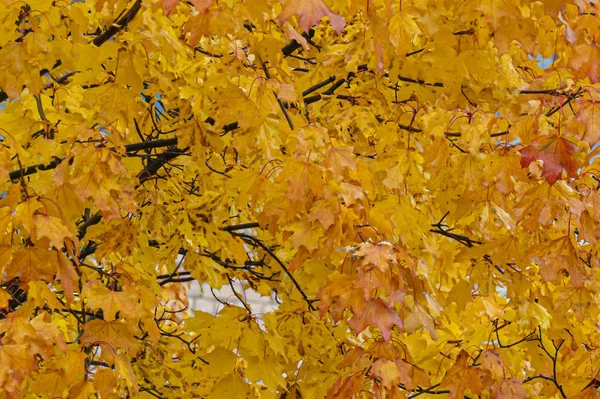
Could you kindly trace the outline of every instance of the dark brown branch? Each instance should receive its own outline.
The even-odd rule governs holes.
[[[528,377],[523,380],[523,383],[526,383],[536,379],[543,379],[548,380],[553,382],[554,381],[552,377],[550,377],[543,375],[539,374],[541,375],[536,375]]]
[[[472,247],[476,244],[481,244],[481,242],[473,240],[466,236],[453,233],[449,232],[454,229],[449,227],[449,226],[443,223],[444,220],[450,212],[446,212],[442,218],[438,222],[431,225],[435,229],[430,229],[430,233],[431,232],[450,238],[457,241],[462,244],[468,247]]]
[[[294,126],[292,121],[287,111],[287,108],[283,101],[279,98],[275,92],[273,92],[280,107],[289,126],[290,126],[291,130],[294,130]],[[262,62],[262,67],[266,78],[269,79],[271,78],[266,62]]]
[[[333,82],[334,82],[336,77],[332,75],[328,78],[310,87],[302,92],[302,96],[305,97],[309,94]]]
[[[430,83],[423,80],[410,78],[409,77],[405,77],[401,75],[398,75],[398,79],[401,81],[408,83],[420,84],[421,85],[428,86],[443,87],[443,83],[439,82]]]
[[[25,176],[37,173],[39,171],[43,171],[55,169],[59,164],[63,162],[64,158],[57,158],[47,164],[42,164],[34,165],[14,171],[10,172],[9,175],[10,180],[13,181]],[[163,139],[125,145],[125,153],[133,152],[145,149],[158,148],[167,146],[171,146],[177,143],[177,138],[171,138],[169,139]],[[116,151],[116,148],[108,148],[112,151]]]
[[[159,275],[155,278],[160,279],[168,279],[176,277],[176,278],[183,277],[188,277],[191,275],[190,272],[186,271],[181,271],[183,272],[176,272],[169,274],[165,274]]]
[[[406,53],[405,56],[408,57],[418,54],[424,51],[426,49],[424,48],[421,49]]]
[[[541,376],[538,378],[543,378],[553,382],[556,387],[563,398],[568,398],[564,391],[562,385],[559,384],[557,378],[557,363],[558,359],[559,351],[563,344],[564,344],[565,340],[562,340],[560,344],[558,345],[553,344],[555,348],[555,353],[553,356],[545,347],[542,337],[542,332],[541,327],[538,326],[538,332],[537,339],[539,343],[538,346],[552,361],[553,367],[553,377],[545,377]]]
[[[462,94],[470,105],[473,107],[477,108],[477,104],[468,97],[464,91],[464,86],[461,85],[461,92]]]
[[[184,277],[180,278],[170,278],[159,282],[157,283],[161,286],[163,286],[170,283],[182,283],[189,282],[197,280],[196,279],[192,277]]]
[[[93,44],[99,47],[127,26],[136,15],[141,8],[141,0],[136,0],[135,2],[126,14],[117,19],[113,24],[100,35],[92,41]]]
[[[342,79],[344,78],[340,79],[331,86],[327,91],[323,92],[323,95],[333,95],[335,91],[336,90],[343,85],[346,81],[346,79]]]
[[[581,87],[577,92],[568,94],[568,98],[562,103],[558,106],[556,106],[550,109],[545,115],[546,117],[550,117],[551,116],[562,109],[565,105],[570,105],[571,101],[583,95]]]
[[[312,304],[314,301],[309,299],[308,297],[301,287],[298,282],[286,266],[269,247],[265,245],[262,241],[255,237],[247,234],[241,233],[231,232],[232,235],[239,237],[245,240],[251,241],[261,248],[271,256],[279,265],[292,281],[296,288],[307,303],[310,310],[312,311],[316,310]]]
[[[556,88],[557,89],[532,90],[522,90],[521,89],[520,94],[526,94],[535,95],[540,94],[556,96],[566,96],[565,92],[561,89],[560,88]]]
[[[282,54],[283,52],[284,57],[291,56],[292,53],[302,47],[302,45],[295,40],[292,40],[289,44],[285,45],[282,49]],[[302,37],[307,40],[307,42],[314,46],[319,50],[321,49],[317,45],[312,42],[312,38],[314,35],[315,31],[311,28],[308,33],[303,31],[302,36]]]
[[[523,342],[534,340],[537,338],[535,336],[534,338],[535,331],[533,331],[521,339],[512,343],[508,344],[502,344],[499,335],[499,330],[500,330],[510,324],[510,322],[506,322],[508,323],[501,325],[503,326],[498,326],[498,319],[492,320],[495,327],[494,330],[496,337],[497,343],[500,348],[509,348],[513,346],[515,346]]]
[[[316,95],[305,97],[304,100],[305,105],[320,101],[323,98],[321,94],[316,94]],[[356,98],[355,97],[344,95],[338,95],[334,98],[342,100],[352,101]],[[327,93],[322,93],[325,94]]]
[[[221,228],[221,230],[228,232],[236,231],[251,228],[259,228],[260,226],[258,222],[248,222],[250,223],[245,223],[236,225],[232,225],[226,226]]]
[[[211,158],[210,156],[209,158],[205,160],[205,164],[209,170],[213,172],[214,173],[216,173],[228,178],[229,178],[233,177],[229,175],[225,172],[222,172],[217,170],[210,166],[209,162]]]
[[[215,54],[205,50],[198,46],[194,48],[194,52],[198,52],[202,54],[206,55],[210,57],[217,58],[221,58],[224,56],[221,54]]]
[[[87,229],[88,228],[99,223],[101,221],[102,217],[99,213],[96,213],[85,221],[78,229],[78,237],[80,240],[85,236]]]

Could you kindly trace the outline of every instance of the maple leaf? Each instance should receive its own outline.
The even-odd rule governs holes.
[[[356,158],[351,147],[332,147],[328,152],[325,160],[322,165],[324,166],[336,175],[340,175],[347,169],[352,170],[356,170]]]
[[[529,257],[539,265],[540,269],[540,274],[545,281],[554,281],[558,278],[560,270],[565,270],[569,272],[572,284],[576,287],[582,287],[585,283],[588,277],[588,271],[584,266],[569,236],[563,236],[563,237],[543,243],[533,247],[529,251]]]
[[[128,323],[115,320],[111,321],[97,320],[91,320],[85,324],[81,340],[86,345],[109,345],[109,351],[116,351],[119,347],[130,353],[135,353],[139,348],[139,344],[134,337],[131,327]]]
[[[404,360],[397,358],[395,362],[401,375],[400,379],[402,383],[408,390],[412,390],[414,388],[418,386],[428,386],[431,384],[430,379],[427,375],[424,370],[417,367]]]
[[[598,62],[600,58],[600,47],[595,43],[591,44],[583,43],[574,48],[575,55],[569,59],[568,64],[570,68],[574,71],[575,76],[582,80],[588,77],[592,83],[596,83],[600,81],[600,66]]]
[[[578,108],[576,116],[577,120],[585,124],[585,132],[582,139],[589,143],[591,147],[600,142],[600,102],[592,99],[581,99],[577,101]]]
[[[389,307],[381,299],[375,298],[368,300],[362,307],[353,309],[354,314],[348,323],[353,329],[356,334],[358,334],[370,326],[375,326],[379,328],[382,336],[388,342],[391,338],[391,331],[393,324],[401,328],[403,324],[401,319],[394,309]]]
[[[494,378],[499,378],[503,376],[505,371],[505,365],[497,351],[485,351],[482,356],[482,368],[490,370],[491,374]]]
[[[294,28],[289,22],[285,22],[282,27],[284,31],[286,39],[289,41],[294,40],[300,44],[301,44],[303,48],[307,51],[310,50],[310,46],[305,38],[300,34]]]
[[[321,174],[321,170],[316,166],[308,162],[297,159],[290,163],[290,169],[284,170],[280,176],[281,179],[285,179],[289,181],[287,198],[293,201],[299,202],[305,200],[307,195],[311,191],[318,195],[322,193],[323,187]]]
[[[375,266],[384,272],[389,270],[389,265],[392,264],[397,263],[396,257],[394,253],[395,251],[390,242],[382,242],[377,244],[367,243],[361,244],[357,250],[353,252],[354,256],[363,258],[363,264]]]
[[[579,164],[574,156],[578,149],[576,145],[563,137],[553,136],[538,137],[528,146],[520,150],[521,156],[521,167],[527,167],[533,162],[539,160],[544,162],[542,175],[551,185],[561,178],[563,170],[567,172],[568,177],[573,177],[577,175],[577,171]]]
[[[32,373],[37,367],[34,362],[35,359],[28,354],[28,344],[13,344],[7,343],[0,346],[0,384],[6,392],[16,394],[19,392],[20,383]]]
[[[194,7],[197,12],[204,13],[212,4],[212,0],[190,0]],[[180,0],[162,0],[162,4],[166,15],[169,15],[176,7],[179,3]]]
[[[110,369],[102,369],[93,374],[92,378],[95,390],[103,397],[110,396],[114,389],[117,385],[117,379],[115,371]]]
[[[345,309],[351,307],[354,303],[358,306],[363,302],[358,299],[356,295],[352,295],[352,291],[348,287],[352,287],[357,278],[345,275],[336,272],[329,277],[327,284],[320,288],[318,295],[320,299],[318,304],[320,309],[321,317],[329,311],[335,321],[341,320]]]
[[[103,309],[104,320],[110,321],[115,320],[117,313],[122,317],[129,317],[140,316],[143,311],[136,296],[129,292],[121,292],[113,291],[104,286],[99,280],[90,280],[83,288],[82,294],[85,299],[88,306],[93,309]]]
[[[382,383],[385,387],[390,388],[396,385],[401,382],[401,374],[397,364],[390,360],[381,359],[372,364],[372,371],[373,375],[380,379]]]
[[[491,391],[494,398],[501,399],[525,399],[530,397],[528,391],[524,388],[521,380],[509,378],[510,379],[503,379],[500,383],[493,386]]]
[[[360,375],[349,376],[339,379],[332,387],[328,389],[327,394],[327,399],[338,399],[351,398],[357,393],[362,390],[363,386],[364,379],[364,374],[358,374]]]
[[[127,386],[135,392],[138,392],[139,388],[135,374],[131,363],[127,357],[121,353],[116,356],[115,364],[115,368],[116,374],[125,379]]]
[[[570,398],[577,399],[596,399],[600,397],[600,394],[596,385],[594,384],[574,395],[570,396]]]
[[[50,251],[44,250],[37,247],[20,248],[13,252],[13,257],[11,262],[6,266],[5,270],[8,276],[16,276],[20,277],[22,282],[27,282],[40,279],[44,279],[51,280],[57,268]]]
[[[33,216],[33,220],[36,226],[36,233],[38,237],[47,237],[50,241],[51,245],[59,249],[63,248],[64,244],[63,244],[66,239],[74,239],[74,235],[67,227],[62,219],[56,217],[38,214]]]
[[[162,4],[165,11],[165,14],[168,15],[174,10],[179,3],[179,0],[162,0]]]
[[[66,300],[66,306],[69,307],[75,298],[75,293],[79,293],[78,280],[78,276],[74,265],[60,252],[56,252],[57,260],[57,268],[56,279],[60,280],[61,282]]]
[[[70,397],[193,396],[211,398],[246,396],[391,398],[443,395],[509,398],[597,396],[596,384],[583,364],[597,340],[595,325],[581,321],[597,319],[600,214],[597,83],[600,79],[598,5],[594,2],[478,0],[426,2],[295,0],[214,1],[210,0],[110,0],[61,2],[37,1],[0,6],[0,178],[0,392],[9,399],[25,397]],[[462,350],[454,365],[448,362],[462,347],[479,356],[475,367]],[[530,376],[551,376],[554,364],[560,385]],[[275,15],[280,29],[269,27]]]
[[[455,363],[447,372],[441,382],[440,388],[448,388],[450,392],[449,395],[449,399],[459,399],[463,398],[466,391],[469,390],[474,394],[481,394],[482,391],[487,384],[486,380],[488,375],[484,370],[468,365],[468,362],[470,358],[469,354],[464,350],[461,351]]]
[[[328,16],[333,27],[339,34],[343,30],[346,24],[344,18],[339,15],[332,12],[322,0],[307,0],[299,2],[294,0],[284,0],[283,6],[283,10],[277,17],[280,26],[290,19],[292,15],[299,15],[299,21],[298,25],[306,32],[308,32],[312,26],[316,25],[324,16]]]
[[[432,339],[436,340],[439,338],[435,329],[434,321],[431,315],[427,312],[423,306],[419,304],[415,304],[413,311],[406,317],[405,321],[405,325],[406,329],[412,332],[416,331],[419,327],[425,327],[429,333]]]
[[[54,370],[47,372],[37,374],[32,387],[32,391],[41,396],[43,394],[47,395],[50,397],[63,397],[64,393],[68,388],[65,382],[65,374],[60,370]]]

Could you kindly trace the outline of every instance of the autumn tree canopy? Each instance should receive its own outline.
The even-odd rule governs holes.
[[[1,0],[0,5],[0,197],[0,396],[8,398],[418,398],[597,398],[600,384],[600,229],[600,9],[591,1],[468,0],[458,1],[418,0]],[[195,279],[208,291],[231,285],[241,307],[224,301],[216,315],[190,309],[186,286]],[[278,302],[277,310],[259,315],[244,298],[250,290]]]

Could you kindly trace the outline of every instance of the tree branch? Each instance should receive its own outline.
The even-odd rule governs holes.
[[[255,237],[247,234],[241,233],[231,232],[230,234],[253,242],[260,247],[272,257],[279,265],[292,281],[296,288],[302,296],[307,303],[310,310],[312,311],[316,310],[312,304],[315,301],[310,300],[297,281],[286,266],[269,247],[265,245],[262,241]]]
[[[126,27],[129,23],[134,18],[141,8],[141,0],[136,0],[132,6],[127,13],[118,19],[107,29],[100,35],[94,39],[93,39],[92,43],[98,47],[105,43],[106,41],[110,40],[113,36]]]
[[[37,173],[39,171],[45,171],[54,169],[63,162],[65,158],[56,158],[47,164],[42,164],[34,165],[14,171],[10,172],[9,175],[10,180],[13,181],[25,176]],[[125,145],[125,153],[130,153],[145,149],[158,148],[168,146],[172,146],[177,144],[177,138],[171,138],[169,139],[163,139]],[[116,151],[116,148],[109,148],[110,151]]]

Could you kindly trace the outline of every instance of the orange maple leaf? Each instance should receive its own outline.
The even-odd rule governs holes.
[[[194,6],[195,10],[201,13],[204,13],[208,7],[212,6],[212,0],[190,0]],[[162,4],[164,9],[167,16],[174,10],[179,3],[179,0],[162,0]]]
[[[474,394],[480,394],[484,388],[484,384],[488,373],[481,369],[474,367],[468,365],[469,355],[465,350],[462,349],[454,365],[448,370],[441,383],[439,388],[448,388],[450,392],[449,395],[449,399],[462,399],[466,390],[468,389]]]
[[[521,156],[521,167],[527,167],[533,162],[537,160],[543,161],[543,170],[542,174],[547,181],[551,184],[555,183],[561,176],[564,169],[568,176],[572,177],[576,176],[579,163],[573,156],[577,152],[578,148],[575,144],[562,137],[556,136],[544,136],[537,138],[528,146],[520,150]]]
[[[293,0],[286,0],[283,6],[283,10],[277,17],[280,25],[284,24],[293,15],[299,15],[299,21],[298,25],[306,32],[308,32],[312,26],[316,25],[323,17],[328,16],[333,27],[339,33],[343,30],[346,24],[344,18],[339,15],[332,12],[322,0],[305,0],[301,1]]]
[[[121,317],[129,317],[140,316],[143,310],[135,296],[128,292],[122,292],[112,291],[106,287],[98,280],[90,280],[83,288],[82,294],[86,300],[86,304],[92,309],[102,309],[104,313],[104,319],[108,321],[114,320],[118,312]]]
[[[331,387],[329,389],[327,395],[327,399],[338,399],[350,398],[352,397],[363,389],[363,385],[365,378],[364,374],[359,374],[357,375],[353,375],[338,379],[336,383]]]
[[[424,370],[415,366],[404,360],[400,359],[396,359],[396,364],[401,375],[401,381],[408,390],[412,390],[415,386],[427,386],[432,385],[429,378]]]
[[[383,242],[378,244],[366,243],[361,244],[359,249],[353,253],[354,256],[363,257],[363,263],[366,265],[373,265],[383,271],[389,270],[389,263],[397,263],[393,246],[387,242]]]
[[[9,277],[19,276],[22,282],[26,282],[43,279],[51,280],[56,270],[56,265],[52,260],[51,251],[45,250],[38,247],[26,247],[17,249],[13,254],[12,260],[5,269],[5,271]]]
[[[139,348],[139,342],[135,339],[133,330],[129,324],[116,320],[112,321],[96,320],[92,320],[84,325],[84,332],[81,337],[82,344],[91,345],[97,344],[104,345],[109,345],[114,352],[119,348],[123,349],[127,352],[135,353]]]
[[[531,397],[527,391],[523,386],[521,380],[513,379],[504,379],[498,384],[493,387],[491,391],[493,398],[500,399],[525,399]]]
[[[36,226],[36,233],[38,237],[47,237],[51,245],[59,249],[63,248],[65,239],[74,239],[74,235],[68,228],[62,218],[40,214],[33,215],[33,220]]]
[[[564,270],[568,271],[571,278],[571,283],[576,287],[582,287],[587,280],[588,270],[584,266],[569,236],[562,237],[536,246],[529,250],[529,257],[540,266],[540,274],[544,281],[554,281],[558,276],[559,271]]]
[[[596,83],[600,81],[600,47],[596,44],[580,44],[575,49],[575,55],[569,60],[568,64],[576,77],[582,80],[589,76],[591,83]]]
[[[347,167],[350,170],[356,170],[356,156],[354,155],[352,147],[347,146],[345,147],[332,147],[328,152],[325,160],[323,163],[323,165],[337,176],[341,176]]]
[[[61,282],[66,300],[66,305],[68,308],[74,299],[74,293],[79,293],[78,282],[78,276],[74,265],[67,259],[65,255],[58,251],[56,252],[57,260],[57,270],[56,279],[60,280]]]
[[[339,321],[342,317],[346,308],[354,306],[359,306],[364,300],[357,295],[353,295],[352,288],[357,278],[336,272],[330,276],[326,285],[321,288],[318,295],[320,299],[318,304],[319,306],[321,317],[329,311],[334,321]]]
[[[591,147],[600,141],[600,101],[596,101],[591,99],[582,99],[576,102],[579,107],[576,118],[579,121],[585,123],[585,132],[582,139],[589,143]]]
[[[290,162],[290,168],[282,172],[279,178],[286,178],[289,182],[287,193],[287,198],[293,201],[304,201],[309,193],[311,191],[317,195],[321,195],[323,191],[323,184],[321,174],[321,170],[316,166],[310,163],[297,159]]]
[[[348,322],[356,334],[358,334],[370,326],[375,326],[379,328],[385,341],[389,341],[391,338],[391,330],[393,325],[397,325],[398,327],[402,327],[402,320],[398,314],[393,309],[388,306],[379,298],[375,298],[368,301],[360,310],[353,308],[354,315]]]

